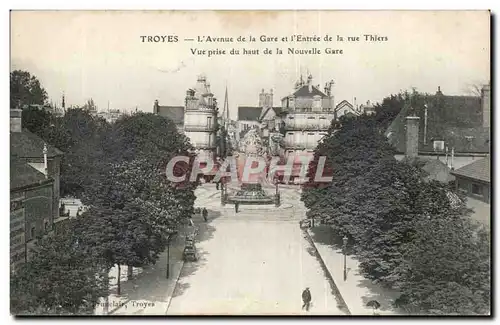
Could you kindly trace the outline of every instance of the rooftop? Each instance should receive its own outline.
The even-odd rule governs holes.
[[[434,151],[433,144],[434,140],[443,140],[450,151],[453,146],[455,152],[460,153],[485,153],[490,151],[490,128],[486,128],[482,126],[482,110],[480,97],[466,96],[446,96],[439,92],[438,94],[428,97],[429,105],[427,112],[427,138],[424,144],[425,114],[425,110],[421,109],[413,110],[409,105],[405,105],[386,131],[389,142],[401,153],[406,152],[406,117],[412,115],[420,117],[419,128],[419,151],[426,152],[430,152]]]
[[[158,110],[157,114],[164,117],[171,119],[176,125],[183,125],[184,123],[184,107],[182,106],[158,106]]]
[[[45,142],[42,138],[26,129],[23,129],[22,132],[10,132],[10,148],[11,154],[21,158],[43,158],[43,150]],[[58,156],[63,155],[63,152],[55,147],[47,143],[47,157],[52,158]]]
[[[315,86],[311,85],[311,91],[309,91],[309,87],[307,84],[297,89],[293,94],[294,97],[313,97],[317,95],[321,96],[321,98],[327,98],[328,96],[321,91]]]
[[[253,106],[239,106],[238,109],[238,115],[237,117],[238,121],[259,121],[260,116],[261,118],[261,113],[263,113],[263,107]],[[279,114],[283,111],[281,107],[272,107],[272,108],[275,112],[277,116]],[[265,109],[269,110],[271,107],[267,108]],[[267,110],[264,115],[267,114]]]
[[[51,180],[47,180],[44,174],[40,172],[26,163],[15,158],[11,156],[10,175],[10,187],[11,191],[29,186],[44,184],[42,183],[53,181]]]
[[[472,179],[490,183],[490,157],[488,156],[483,158],[456,170],[451,172],[453,175],[458,176],[466,177]]]

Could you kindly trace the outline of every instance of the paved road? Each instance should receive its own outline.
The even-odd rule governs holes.
[[[313,297],[313,305],[308,314],[343,314],[338,308],[336,299],[311,247],[298,225],[298,221],[303,213],[303,209],[299,204],[297,191],[286,189],[283,197],[286,202],[294,204],[293,208],[271,211],[242,210],[236,216],[231,209],[220,209],[219,196],[210,196],[208,191],[198,197],[204,202],[197,202],[201,206],[207,206],[211,213],[211,220],[201,229],[198,247],[200,254],[200,261],[192,263],[185,263],[168,310],[168,315],[189,314],[306,314],[301,308],[301,291],[309,286]]]

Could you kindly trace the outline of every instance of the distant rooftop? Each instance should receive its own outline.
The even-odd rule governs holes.
[[[488,156],[483,158],[456,170],[451,172],[453,175],[460,176],[489,183],[490,183],[490,157]]]

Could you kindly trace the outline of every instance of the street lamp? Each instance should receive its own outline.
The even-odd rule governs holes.
[[[345,234],[342,240],[343,240],[343,246],[344,264],[344,281],[346,281],[347,277],[346,260],[346,249],[348,241],[348,238]]]

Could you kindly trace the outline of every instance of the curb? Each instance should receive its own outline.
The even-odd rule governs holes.
[[[308,241],[314,249],[316,257],[318,257],[321,267],[325,273],[330,283],[331,288],[335,296],[338,300],[340,307],[339,309],[343,311],[350,316],[352,315],[336,284],[331,274],[324,261],[315,244],[311,237],[308,229],[302,229],[303,233],[305,233],[306,237]]]
[[[185,263],[184,260],[181,260],[181,263],[180,268],[175,280],[175,285],[174,283],[172,294],[169,295],[166,304],[167,304],[165,312],[165,315],[167,315],[169,307],[170,307],[171,301],[179,280],[181,274]]]

